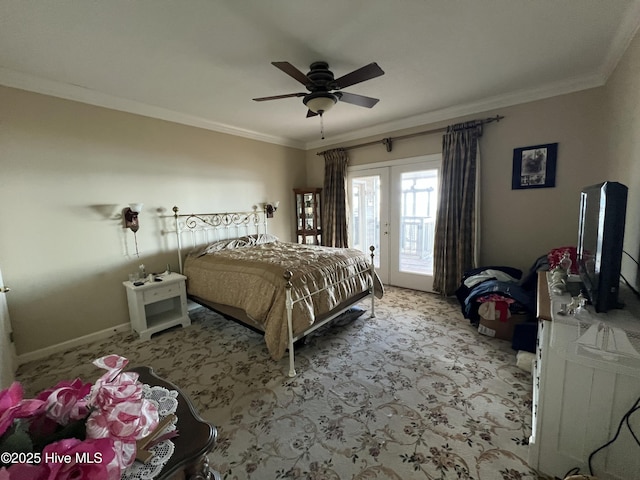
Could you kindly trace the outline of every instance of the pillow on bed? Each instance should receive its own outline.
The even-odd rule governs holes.
[[[200,249],[192,251],[191,255],[197,257],[208,254],[227,249],[232,249],[246,247],[252,244],[245,238],[238,238],[236,239],[229,239],[217,241],[210,244]]]
[[[249,235],[234,239],[228,239],[217,241],[194,251],[189,255],[197,257],[223,250],[233,249],[275,242],[279,240],[275,235],[267,234],[258,234],[256,235]]]
[[[265,233],[263,234],[258,234],[246,236],[239,238],[248,242],[252,245],[257,245],[276,242],[280,239],[274,235]]]

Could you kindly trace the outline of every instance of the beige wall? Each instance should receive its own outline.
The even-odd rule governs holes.
[[[482,145],[482,241],[481,264],[506,264],[528,269],[536,258],[553,248],[577,243],[580,189],[584,186],[607,180],[602,131],[602,88],[585,91],[499,110],[506,118],[500,125],[488,126]],[[555,188],[511,190],[513,149],[525,146],[558,142],[558,151]]]
[[[607,83],[605,90],[606,106],[603,124],[606,132],[605,157],[609,163],[609,179],[622,182],[629,187],[626,222],[624,249],[637,260],[640,260],[640,32],[638,32]],[[624,254],[622,268],[623,275],[634,285],[639,286],[638,265]]]
[[[13,288],[8,300],[18,353],[22,354],[129,322],[125,292],[121,282],[143,262],[149,271],[162,271],[169,262],[177,269],[173,238],[161,235],[160,214],[170,214],[174,204],[184,213],[208,211],[216,212],[250,210],[254,204],[270,200],[281,200],[281,206],[270,225],[270,231],[287,240],[292,240],[292,187],[304,183],[306,174],[302,151],[12,89],[0,87],[0,203],[2,207],[2,226],[0,230],[0,264],[6,284]],[[133,233],[122,228],[118,215],[129,202],[144,202],[137,237],[141,257],[136,259]]]
[[[576,244],[579,197],[580,188],[606,179],[602,121],[603,101],[603,88],[598,88],[455,119],[445,123],[451,124],[475,118],[493,117],[497,114],[504,115],[503,120],[485,126],[481,144],[481,248],[480,261],[482,265],[499,264],[528,269],[536,258],[554,247]],[[558,151],[556,188],[511,190],[513,149],[521,147],[558,142]],[[392,153],[387,151],[382,144],[349,151],[350,165],[358,165],[440,152],[442,134],[433,134],[394,142]],[[323,185],[323,159],[314,152],[307,152],[309,183]],[[446,124],[440,123],[371,138],[367,141],[438,128]]]

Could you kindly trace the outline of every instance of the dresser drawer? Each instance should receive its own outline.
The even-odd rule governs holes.
[[[180,283],[175,283],[167,285],[155,287],[143,293],[143,300],[145,304],[150,303],[180,295]]]

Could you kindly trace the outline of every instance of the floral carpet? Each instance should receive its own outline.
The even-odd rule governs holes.
[[[531,416],[532,381],[530,374],[516,367],[515,353],[508,342],[481,336],[462,316],[456,301],[417,291],[388,287],[383,299],[376,301],[376,318],[369,318],[369,311],[354,321],[324,329],[296,349],[297,378],[289,378],[287,360],[271,361],[260,335],[201,307],[190,312],[192,326],[172,329],[143,342],[130,332],[20,366],[17,377],[30,395],[63,379],[79,377],[88,381],[97,377],[92,359],[114,352],[130,359],[130,365],[147,365],[182,389],[190,397],[204,419],[218,427],[218,441],[209,461],[224,479],[303,479],[307,480],[444,479],[506,480],[543,479],[527,463]],[[359,306],[370,310],[370,303],[364,302]]]

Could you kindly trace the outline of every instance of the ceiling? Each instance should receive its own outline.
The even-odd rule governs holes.
[[[0,84],[273,143],[306,149],[425,124],[603,85],[640,24],[640,0],[153,0],[100,0],[0,0]],[[307,110],[299,97],[256,103],[252,98],[306,91],[300,83],[272,65],[272,61],[288,61],[306,74],[312,61],[327,61],[336,78],[375,61],[386,74],[343,90],[381,99],[372,109],[340,102],[324,115],[325,141],[320,139],[320,117],[306,118]]]

